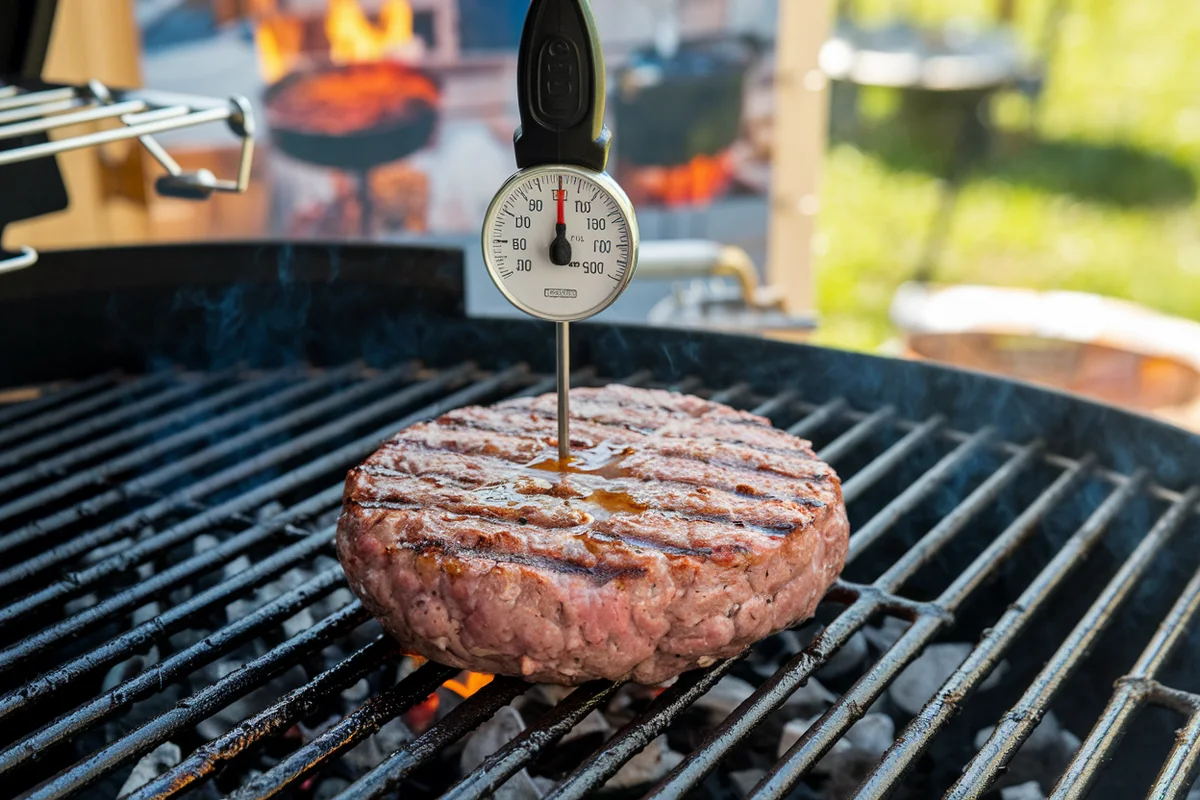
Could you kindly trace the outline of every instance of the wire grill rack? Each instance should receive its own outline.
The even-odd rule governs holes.
[[[14,146],[0,151],[0,166],[136,138],[167,173],[156,181],[156,189],[162,195],[187,199],[205,199],[215,192],[245,192],[250,180],[255,128],[251,106],[245,98],[235,97],[224,101],[146,90],[112,90],[96,79],[80,85],[0,83],[0,141],[48,133],[83,124],[118,122],[120,126]],[[215,122],[224,122],[242,142],[237,176],[222,180],[206,169],[186,172],[153,136],[157,134]],[[22,245],[20,254],[0,261],[0,272],[22,269],[37,262],[36,250]]]
[[[38,800],[79,795],[283,672],[376,625],[358,601],[350,601],[294,636],[278,636],[282,622],[345,586],[340,567],[330,568],[113,687],[98,686],[105,669],[199,622],[273,577],[332,552],[333,528],[317,521],[338,511],[344,473],[396,430],[463,405],[553,390],[555,379],[517,367],[488,373],[469,363],[434,370],[415,363],[379,371],[354,364],[329,370],[103,375],[0,410],[0,782]],[[971,653],[899,734],[854,796],[879,799],[895,793],[1002,659],[1021,660],[1029,677],[1012,683],[994,731],[963,765],[946,798],[982,797],[1049,709],[1095,666],[1088,658],[1106,632],[1119,634],[1126,660],[1106,665],[1120,680],[1098,700],[1091,730],[1051,796],[1087,797],[1148,705],[1167,709],[1183,723],[1143,790],[1148,798],[1184,798],[1200,760],[1200,687],[1164,682],[1164,675],[1189,675],[1173,666],[1200,607],[1200,571],[1173,583],[1162,574],[1161,561],[1186,562],[1184,542],[1197,534],[1197,489],[1179,493],[1154,485],[1152,471],[1115,474],[1089,456],[1073,459],[1046,452],[1041,441],[1001,442],[993,429],[953,431],[939,414],[902,420],[891,407],[854,409],[841,399],[815,406],[794,392],[758,395],[745,384],[715,388],[694,377],[672,387],[753,411],[812,441],[840,473],[853,527],[848,568],[822,604],[830,622],[712,731],[647,796],[684,797],[718,769],[724,758],[871,619],[886,615],[909,621],[909,627],[793,745],[748,794],[755,798],[784,798],[928,645],[947,632],[978,635]],[[401,657],[388,639],[377,635],[229,731],[185,754],[182,762],[131,795],[140,800],[180,795],[288,730],[323,701]],[[297,786],[434,691],[457,671],[430,662],[379,693],[236,790],[234,798],[266,797]],[[572,771],[548,797],[579,799],[595,790],[735,667],[736,658],[684,675]],[[530,687],[517,679],[497,678],[343,791],[342,798],[382,797]],[[487,796],[613,695],[618,685],[595,681],[574,691],[519,736],[445,791],[457,800]],[[129,722],[123,736],[97,744],[87,736],[245,641],[273,633],[266,653],[148,719]],[[1162,605],[1139,656],[1122,617],[1148,594]],[[224,537],[211,549],[193,553],[189,543],[214,530]],[[616,377],[623,384],[660,386],[647,371]],[[226,576],[221,568],[244,554],[256,554],[250,567]],[[576,385],[607,383],[585,368],[572,376]],[[184,600],[167,601],[179,587],[191,587]]]

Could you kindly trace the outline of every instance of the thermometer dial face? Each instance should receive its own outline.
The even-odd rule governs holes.
[[[566,165],[550,165],[522,170],[509,179],[494,198],[484,221],[483,254],[490,276],[507,299],[524,312],[551,321],[573,321],[588,318],[610,305],[623,291],[636,269],[639,233],[631,203],[619,185],[607,174]]]

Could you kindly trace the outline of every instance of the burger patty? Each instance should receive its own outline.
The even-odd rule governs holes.
[[[804,441],[771,426],[769,420],[702,399],[664,391],[610,386],[571,391],[571,463],[564,467],[557,460],[556,398],[553,394],[461,409],[402,431],[348,475],[337,536],[338,554],[353,590],[403,648],[435,661],[481,672],[522,676],[532,681],[575,685],[596,678],[656,683],[740,652],[755,641],[808,618],[845,563],[849,528],[838,477]]]

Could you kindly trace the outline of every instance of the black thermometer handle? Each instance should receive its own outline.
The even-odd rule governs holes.
[[[599,36],[588,0],[532,0],[524,26],[518,57],[518,95],[521,124],[513,137],[518,168],[550,164],[572,164],[602,172],[606,169],[611,135],[603,123],[605,98],[605,71]]]

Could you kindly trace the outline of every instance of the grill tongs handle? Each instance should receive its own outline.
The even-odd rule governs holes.
[[[601,172],[606,169],[612,133],[604,125],[605,77],[600,38],[588,0],[533,0],[527,15],[518,55],[518,98],[521,123],[514,135],[514,147],[518,168],[549,164],[573,164]]]

